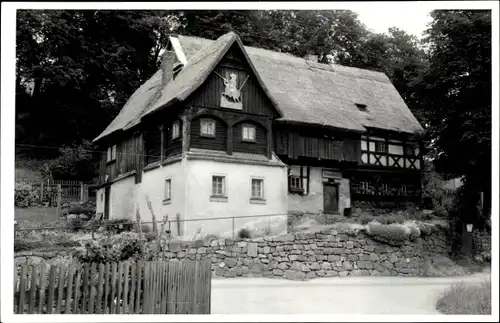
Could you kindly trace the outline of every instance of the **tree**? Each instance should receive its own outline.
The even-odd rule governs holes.
[[[415,85],[413,91],[413,97],[418,98],[418,103],[422,106],[430,140],[429,145],[437,171],[464,177],[464,185],[460,188],[459,213],[463,221],[474,221],[478,225],[484,222],[478,215],[477,207],[480,199],[480,192],[484,192],[484,215],[489,215],[491,196],[491,17],[490,11],[472,10],[438,10],[431,13],[433,20],[427,32],[426,42],[429,46],[429,67]]]
[[[16,99],[17,125],[16,143],[26,143],[39,145],[58,146],[83,139],[91,139],[104,129],[118,112],[131,94],[159,68],[158,56],[161,48],[165,46],[171,28],[175,23],[175,17],[168,12],[146,11],[129,11],[89,10],[85,11],[63,10],[19,10],[17,19],[16,76],[17,86]]]

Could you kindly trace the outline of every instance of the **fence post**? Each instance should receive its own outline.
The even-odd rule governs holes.
[[[84,194],[83,183],[84,182],[80,181],[80,202],[84,202]]]
[[[232,236],[234,240],[235,236],[235,231],[234,233],[235,227],[235,219],[233,215],[232,220]]]
[[[44,185],[43,181],[41,181],[40,190],[40,202],[43,206],[44,199],[43,201],[44,188]]]
[[[61,212],[60,208],[61,206],[61,184],[57,184],[57,216],[58,220],[60,220]]]

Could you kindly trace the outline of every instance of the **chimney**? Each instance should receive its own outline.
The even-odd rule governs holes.
[[[162,75],[162,83],[164,87],[165,85],[173,79],[173,66],[175,58],[175,55],[173,51],[170,51],[166,50],[163,54],[161,63]]]
[[[304,57],[305,60],[311,62],[318,63],[319,58],[318,55],[310,54],[306,54]]]

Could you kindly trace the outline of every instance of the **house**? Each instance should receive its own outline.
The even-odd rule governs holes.
[[[231,231],[233,226],[240,227],[254,219],[245,216],[273,214],[284,215],[291,211],[341,213],[358,204],[368,203],[418,202],[420,195],[420,170],[421,160],[419,135],[423,129],[385,74],[337,65],[319,64],[314,56],[304,58],[252,47],[245,47],[235,33],[230,32],[214,41],[195,37],[172,36],[162,59],[162,67],[134,93],[114,120],[94,141],[105,149],[100,168],[100,186],[97,196],[97,209],[107,218],[134,218],[137,210],[144,221],[151,219],[147,201],[160,219],[166,212],[170,218],[183,220],[171,228],[174,234],[191,235],[201,228],[206,233]],[[229,218],[220,220],[207,220],[215,217]]]

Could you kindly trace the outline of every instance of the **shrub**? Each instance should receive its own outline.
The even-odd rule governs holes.
[[[83,219],[79,218],[74,218],[69,220],[68,219],[67,225],[68,229],[69,229],[73,232],[77,232],[85,228],[87,221]]]
[[[429,236],[432,234],[432,229],[431,225],[425,224],[427,223],[418,222],[417,224],[419,228],[420,232],[420,233],[422,237]]]
[[[365,225],[375,220],[375,217],[373,215],[366,213],[364,213],[358,218],[358,222],[363,225]]]
[[[205,238],[205,240],[211,241],[216,240],[220,239],[219,238],[219,236],[214,234],[208,234]]]
[[[43,241],[32,240],[22,239],[15,239],[14,242],[14,250],[15,252],[32,250],[35,249],[47,247],[51,247],[52,246],[49,242]]]
[[[469,315],[473,314],[480,315],[491,315],[491,308],[492,304],[491,299],[491,280],[486,280],[481,282],[481,284],[475,285],[468,285],[462,282],[451,286],[437,302],[436,307],[442,314],[463,315]]]
[[[410,234],[410,230],[401,225],[397,224],[384,225],[376,222],[371,222],[367,227],[366,233],[373,239],[377,241],[397,246],[402,244],[409,239]]]
[[[127,219],[114,219],[116,220],[112,220],[104,222],[103,225],[104,226],[106,231],[116,234],[120,234],[124,232],[128,232],[133,231],[135,225],[136,224]],[[145,232],[144,227],[143,228],[143,232]]]
[[[251,233],[249,229],[245,228],[241,228],[238,232],[238,237],[241,239],[247,239],[251,238]]]
[[[25,208],[34,206],[38,203],[39,199],[39,191],[29,184],[21,183],[15,183],[15,207]]]
[[[79,215],[80,214],[91,215],[95,214],[95,209],[90,207],[86,207],[82,205],[74,205],[69,208],[67,212],[69,214],[75,214]]]
[[[120,234],[103,238],[87,243],[84,248],[80,248],[75,254],[75,257],[82,262],[95,262],[99,263],[104,262],[112,262],[123,261],[131,259],[138,260],[151,260],[155,254],[150,250],[148,248],[146,239],[140,237],[137,233],[129,232],[125,232]]]
[[[150,241],[152,241],[156,239],[157,238],[157,234],[156,234],[152,232],[148,232],[144,234],[145,239],[149,242]]]

